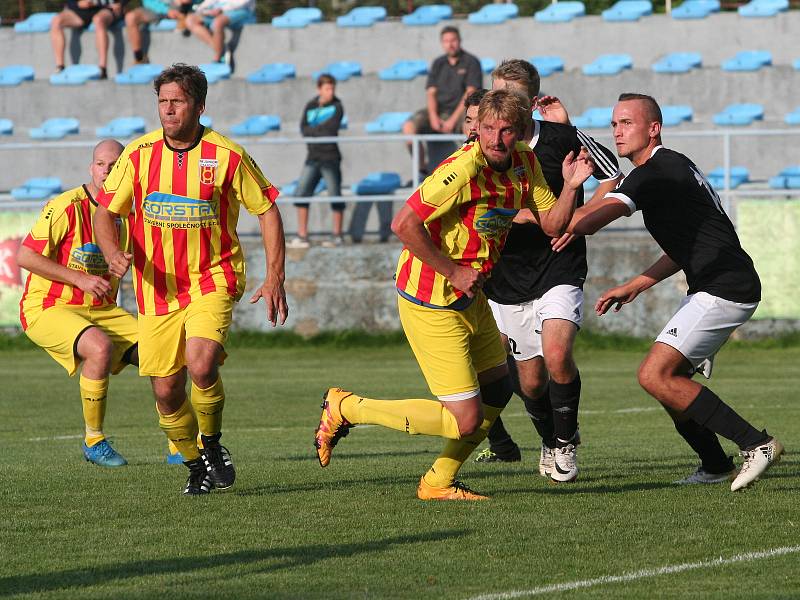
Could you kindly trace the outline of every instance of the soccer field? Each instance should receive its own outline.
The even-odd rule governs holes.
[[[492,467],[468,462],[460,478],[493,499],[480,503],[422,503],[415,498],[415,486],[443,443],[436,438],[414,437],[376,427],[358,427],[338,445],[329,468],[320,469],[312,444],[323,388],[336,385],[377,397],[430,397],[407,345],[389,344],[383,347],[232,347],[223,374],[227,395],[223,441],[230,449],[238,471],[234,489],[199,498],[181,496],[187,469],[165,464],[166,440],[158,428],[150,386],[131,369],[111,381],[106,431],[131,465],[108,471],[84,462],[81,453],[82,422],[76,384],[42,350],[12,349],[0,351],[0,438],[3,450],[0,597],[71,598],[205,597],[216,598],[509,598],[536,595],[578,598],[800,598],[800,476],[795,450],[800,429],[800,347],[769,349],[740,346],[726,348],[717,359],[712,388],[757,426],[765,426],[785,443],[788,455],[751,489],[734,495],[726,485],[677,487],[670,483],[695,469],[695,459],[664,413],[636,384],[635,373],[642,350],[609,350],[580,344],[577,355],[583,379],[579,481],[556,487],[538,475],[533,430],[518,398],[513,398],[503,417],[523,450],[523,462]]]

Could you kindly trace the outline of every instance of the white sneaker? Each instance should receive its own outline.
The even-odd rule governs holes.
[[[310,243],[308,239],[300,236],[294,236],[286,245],[287,248],[300,249],[305,249],[310,248]]]
[[[767,443],[748,451],[739,452],[744,459],[744,461],[738,475],[731,484],[731,491],[736,491],[747,487],[759,478],[772,464],[777,463],[784,452],[784,447],[777,439],[771,438]]]
[[[673,482],[673,484],[680,485],[703,484],[712,484],[721,483],[732,480],[736,477],[737,473],[736,469],[732,469],[731,471],[717,474],[706,471],[701,465],[697,468],[695,472],[684,478]]]
[[[542,444],[540,452],[539,471],[540,475],[547,478],[553,470],[555,457],[555,450],[543,444]]]
[[[344,244],[344,240],[342,235],[335,235],[327,240],[323,241],[321,245],[326,248],[333,248],[342,246]]]
[[[550,474],[550,478],[556,482],[571,482],[575,480],[578,474],[577,460],[577,451],[576,447],[572,442],[563,447],[554,449],[554,457],[553,468]]]

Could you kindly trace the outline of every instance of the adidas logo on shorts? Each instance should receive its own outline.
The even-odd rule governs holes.
[[[677,338],[678,334],[677,328],[671,328],[673,329],[669,329],[666,333],[667,335],[671,335]]]

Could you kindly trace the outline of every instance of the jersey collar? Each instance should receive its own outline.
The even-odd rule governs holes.
[[[655,147],[654,147],[651,153],[650,158],[651,158],[655,155],[657,151],[663,148],[663,145],[659,145]]]
[[[87,197],[92,205],[96,207],[98,206],[98,204],[88,189],[87,185],[82,183],[82,187]]]
[[[540,133],[541,125],[539,121],[534,119],[533,122],[533,135],[529,145],[531,149],[535,148],[535,147],[538,142],[539,135]]]
[[[198,134],[195,140],[192,145],[186,148],[182,149],[176,149],[171,147],[163,134],[163,128],[162,131],[162,138],[167,149],[173,152],[181,153],[184,152],[188,152],[194,149],[200,142],[206,130],[205,126],[201,125]]]

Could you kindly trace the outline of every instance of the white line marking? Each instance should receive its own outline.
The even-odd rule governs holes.
[[[739,554],[728,558],[721,557],[709,560],[667,566],[651,569],[645,569],[621,575],[608,575],[592,579],[583,580],[537,587],[532,589],[486,594],[470,598],[470,600],[507,600],[550,593],[563,592],[613,583],[621,583],[703,568],[710,568],[786,555],[800,552],[800,546],[788,546],[762,551]]]

